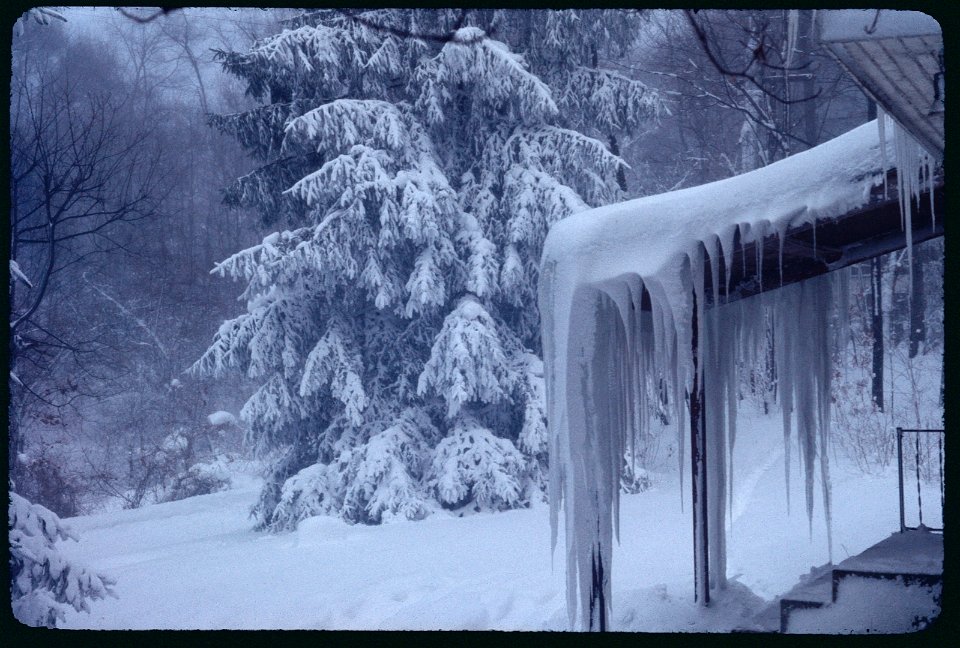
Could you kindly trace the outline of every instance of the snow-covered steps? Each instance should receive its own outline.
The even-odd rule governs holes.
[[[942,568],[943,550],[942,535],[920,529],[895,534],[861,553],[845,560],[831,569],[827,566],[821,567],[780,599],[780,633],[885,633],[908,632],[921,628],[939,615],[942,587]]]
[[[836,569],[859,571],[888,572],[927,574],[943,574],[943,537],[941,533],[933,532],[923,527],[902,532],[893,533],[889,537],[854,556],[849,557],[837,565]]]
[[[784,614],[796,609],[812,609],[819,608],[831,602],[831,589],[832,565],[827,564],[819,567],[811,568],[810,572],[801,576],[798,584],[766,606],[752,618],[752,626],[738,629],[745,632],[782,632]]]
[[[904,633],[922,629],[941,614],[942,575],[859,572],[836,569],[833,573],[833,601],[818,608],[785,608],[782,601],[781,632],[790,633]]]

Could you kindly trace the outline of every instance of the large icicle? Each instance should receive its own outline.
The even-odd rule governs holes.
[[[913,200],[919,207],[921,192],[927,190],[929,194],[931,217],[934,228],[936,224],[934,206],[934,176],[935,159],[907,130],[891,119],[890,124],[893,128],[894,136],[895,166],[897,170],[898,197],[901,216],[901,225],[905,233],[908,268],[908,304],[912,312],[913,280]],[[878,124],[883,165],[886,169],[886,139],[885,135],[887,116],[879,110]],[[886,196],[886,174],[884,174],[884,191]]]
[[[814,354],[816,371],[814,377],[817,382],[817,420],[821,474],[822,495],[828,546],[828,561],[833,562],[831,482],[829,468],[830,411],[832,374],[832,355],[829,349],[831,337],[830,324],[831,298],[836,291],[833,284],[839,282],[838,274],[817,277],[806,282],[813,293],[814,326],[812,332],[818,352]]]
[[[789,370],[794,358],[793,345],[797,335],[794,329],[797,323],[792,314],[798,310],[798,287],[786,287],[779,290],[780,303],[776,316],[775,343],[775,362],[778,369],[778,393],[781,411],[784,443],[784,461],[787,511],[789,516],[790,508],[790,470],[791,426],[794,406],[793,402],[794,391],[793,372]]]

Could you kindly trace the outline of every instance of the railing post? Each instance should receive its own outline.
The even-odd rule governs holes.
[[[897,427],[897,438],[898,482],[900,510],[900,522],[901,532],[921,528],[931,531],[943,531],[943,527],[926,527],[923,518],[922,474],[920,469],[921,453],[921,445],[920,438],[922,434],[937,434],[937,456],[940,482],[941,520],[943,516],[944,502],[943,448],[944,438],[944,429],[906,429]],[[906,525],[905,504],[905,496],[906,488],[905,479],[903,437],[905,433],[911,433],[915,435],[914,446],[914,474],[916,482],[919,525],[915,527]],[[924,447],[924,461],[929,463],[933,459],[929,456],[932,451],[930,445],[931,441],[927,441]]]
[[[919,526],[923,527],[922,501],[921,494],[921,478],[919,465],[920,461],[920,436],[919,432],[915,432],[915,468],[918,504]]]
[[[945,513],[944,504],[944,493],[943,454],[943,442],[944,444],[943,433],[938,434],[938,452],[939,480],[941,499],[941,524],[943,523],[944,513]]]
[[[899,502],[899,511],[900,531],[902,534],[905,530],[904,493],[903,474],[903,458],[902,443],[903,431],[901,427],[897,427],[896,431],[897,435],[898,476]]]

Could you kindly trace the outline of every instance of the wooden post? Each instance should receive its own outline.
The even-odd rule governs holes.
[[[706,457],[704,392],[698,369],[701,359],[699,340],[697,306],[697,298],[694,292],[693,301],[692,328],[693,388],[689,396],[690,429],[691,447],[691,476],[694,559],[695,600],[703,606],[709,605],[709,570],[707,520],[707,472]]]

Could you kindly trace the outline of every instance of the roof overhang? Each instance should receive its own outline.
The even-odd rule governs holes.
[[[779,236],[770,234],[762,243],[752,242],[742,247],[735,240],[729,285],[727,281],[725,263],[719,263],[720,303],[727,303],[850,266],[865,260],[904,249],[908,244],[896,188],[896,172],[891,170],[888,174],[888,188],[885,192],[882,186],[873,188],[868,204],[837,217],[806,224],[788,230],[783,238],[781,251]],[[911,228],[913,245],[944,235],[944,185],[942,179],[934,186],[932,200],[929,192],[923,192],[913,206]],[[716,303],[708,281],[706,288],[708,304]]]
[[[846,70],[867,95],[871,98],[937,160],[942,160],[944,152],[943,39],[939,23],[933,18],[921,12],[884,10],[828,10],[821,13],[821,42]]]
[[[877,122],[869,123],[813,148],[753,171],[715,182],[584,211],[557,222],[546,237],[541,265],[541,295],[566,304],[580,288],[618,291],[623,283],[637,278],[648,288],[673,294],[686,291],[684,280],[694,259],[700,258],[707,273],[718,266],[718,296],[714,299],[710,281],[706,281],[705,305],[722,304],[816,277],[888,253],[944,234],[944,182],[942,168],[912,197],[910,220],[901,213],[893,142],[879,139]],[[639,308],[650,310],[650,296],[643,295]]]

